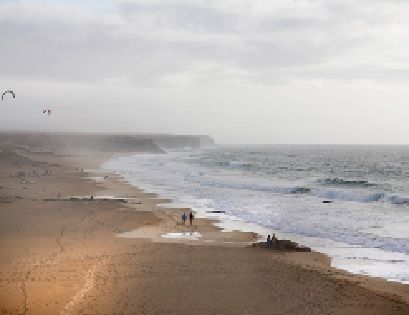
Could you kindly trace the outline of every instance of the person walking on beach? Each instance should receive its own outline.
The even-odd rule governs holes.
[[[189,215],[190,224],[191,226],[194,218],[194,217],[193,213],[191,211]]]
[[[183,213],[182,216],[182,220],[184,226],[185,224],[185,222],[187,218],[186,213]]]

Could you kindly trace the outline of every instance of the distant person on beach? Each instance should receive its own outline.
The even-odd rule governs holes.
[[[189,215],[190,224],[191,226],[194,218],[194,217],[193,213],[191,211]]]
[[[185,224],[185,222],[187,218],[186,213],[183,213],[182,216],[182,220],[184,226]]]
[[[272,245],[272,240],[269,234],[267,237],[267,239],[266,243],[267,247],[271,247]]]

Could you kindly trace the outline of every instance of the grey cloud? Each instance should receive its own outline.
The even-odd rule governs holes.
[[[387,65],[377,63],[391,57],[374,50],[382,46],[389,47],[401,38],[392,41],[373,27],[381,25],[386,30],[395,24],[391,17],[397,8],[383,0],[372,2],[310,0],[292,3],[286,7],[281,5],[259,16],[245,11],[231,10],[226,6],[203,2],[171,1],[122,1],[118,2],[119,13],[106,13],[90,12],[84,8],[66,5],[57,6],[35,5],[24,2],[7,5],[0,15],[0,36],[6,44],[0,52],[1,76],[50,79],[91,82],[107,79],[123,78],[133,82],[156,84],[165,78],[182,75],[189,77],[214,80],[207,69],[218,68],[227,75],[241,73],[240,80],[259,81],[256,77],[285,81],[299,78],[297,73],[309,73],[311,77],[326,77],[353,79],[361,76],[362,72],[354,70],[354,65],[359,66],[364,62],[375,73],[377,69],[386,75],[400,79],[407,78],[393,71],[386,71]],[[350,75],[337,73],[343,63],[349,63]],[[379,53],[375,63],[361,58]],[[401,23],[405,19],[396,19]]]
[[[240,23],[239,17],[233,14],[219,10],[216,8],[194,3],[186,2],[165,1],[149,3],[136,1],[124,1],[120,3],[120,11],[124,17],[129,20],[148,19],[152,26],[162,29],[182,29],[189,32],[196,33],[229,33],[238,31]]]

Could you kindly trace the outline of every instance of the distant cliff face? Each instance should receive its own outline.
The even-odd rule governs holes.
[[[215,145],[213,140],[210,136],[204,135],[147,135],[143,135],[143,137],[150,139],[158,146],[163,149],[171,149],[194,148],[199,148],[205,146],[210,146]]]
[[[143,139],[130,136],[113,135],[100,135],[78,134],[8,134],[2,133],[0,136],[0,144],[28,145],[33,147],[48,148],[55,148],[71,150],[92,150],[104,152],[138,152],[165,153],[150,139]]]
[[[199,136],[200,138],[200,145],[203,146],[215,146],[215,142],[213,138],[212,138],[208,135],[203,135]]]
[[[123,136],[117,135],[119,136],[106,137],[102,137],[98,146],[101,151],[121,152],[126,151],[138,152],[161,153],[165,152],[160,148],[150,139],[140,139],[130,136]]]
[[[209,136],[202,135],[198,136],[184,135],[160,135],[156,134],[150,135],[130,135],[86,134],[61,134],[39,133],[0,133],[0,144],[14,144],[36,146],[44,148],[62,148],[74,150],[95,150],[105,152],[137,152],[164,153],[164,149],[196,148],[215,145],[213,139]]]

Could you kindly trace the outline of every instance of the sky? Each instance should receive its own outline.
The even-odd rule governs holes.
[[[120,0],[22,1],[0,0],[0,90],[13,90],[17,94],[14,100],[7,94],[0,103],[0,130],[22,130],[196,134],[208,134],[221,144],[409,144],[409,1],[402,0]],[[52,109],[52,115],[43,114],[42,109]]]

